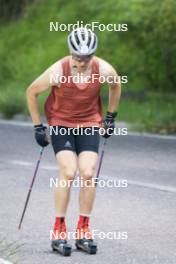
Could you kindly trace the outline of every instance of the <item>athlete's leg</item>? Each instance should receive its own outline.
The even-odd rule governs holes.
[[[90,215],[90,214],[92,210],[96,192],[94,181],[92,181],[92,177],[94,176],[96,166],[98,158],[98,154],[96,152],[90,151],[83,151],[79,154],[78,159],[78,165],[80,176],[84,183],[84,186],[80,188],[79,202],[80,210],[80,214],[83,215]]]
[[[58,161],[59,170],[59,174],[57,187],[55,187],[55,193],[54,191],[55,201],[56,216],[60,217],[65,216],[66,213],[69,200],[71,184],[74,178],[77,168],[77,158],[76,154],[72,151],[66,150],[62,150],[64,151],[59,151],[56,155],[57,163]]]
[[[52,133],[51,137],[52,141],[52,145],[55,153],[59,169],[59,173],[57,181],[57,185],[55,189],[55,199],[56,217],[63,217],[65,216],[69,200],[70,188],[72,180],[73,181],[77,167],[77,157],[75,153],[75,138],[73,134],[69,132],[69,128],[60,126],[54,126],[54,128],[57,133]]]

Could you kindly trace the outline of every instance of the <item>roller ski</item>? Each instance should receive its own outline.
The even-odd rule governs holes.
[[[67,243],[67,239],[66,230],[65,219],[63,218],[59,218],[59,216],[56,220],[54,227],[52,240],[51,245],[53,251],[58,253],[64,256],[70,256],[72,251],[72,249],[71,245]]]
[[[80,250],[81,250],[88,253],[89,254],[96,254],[97,250],[97,245],[92,239],[88,239],[84,238],[82,239],[76,240],[76,243],[75,244],[77,249]]]
[[[97,245],[93,240],[91,236],[91,233],[89,227],[89,217],[80,216],[80,218],[77,226],[76,233],[76,238],[75,245],[78,250],[81,250],[88,253],[89,254],[96,254],[97,250]]]
[[[60,239],[58,240],[53,240],[51,246],[52,246],[52,250],[59,253],[64,256],[70,256],[71,254],[72,248],[70,244],[69,243],[68,245],[66,240],[62,240]]]

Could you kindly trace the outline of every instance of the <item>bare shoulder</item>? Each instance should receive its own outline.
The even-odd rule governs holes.
[[[50,73],[57,74],[61,74],[62,76],[62,66],[61,61],[63,60],[59,60],[57,61],[48,68],[48,70]]]
[[[50,85],[56,85],[60,84],[59,82],[60,78],[63,74],[62,65],[61,61],[63,60],[61,59],[57,61],[49,67],[46,71],[49,76],[50,81]]]
[[[99,67],[100,75],[102,76],[117,75],[117,73],[113,66],[108,62],[102,59],[103,58],[96,57],[99,63]]]

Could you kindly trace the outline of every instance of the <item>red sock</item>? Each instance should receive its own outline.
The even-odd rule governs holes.
[[[65,217],[56,217],[53,231],[54,235],[53,233],[53,238],[52,238],[53,240],[58,239],[66,239],[66,228],[65,221]]]
[[[80,215],[79,217],[79,221],[78,222],[79,226],[82,225],[80,226],[84,226],[85,222],[87,224],[89,224],[90,218],[91,217],[87,216]]]
[[[88,239],[92,238],[91,237],[91,233],[89,227],[89,222],[90,218],[91,217],[87,216],[80,215],[79,218],[78,225],[77,223],[76,235],[76,239],[83,239],[81,238],[86,237]]]
[[[55,222],[56,225],[60,225],[61,222],[62,224],[65,220],[65,217],[56,217]]]

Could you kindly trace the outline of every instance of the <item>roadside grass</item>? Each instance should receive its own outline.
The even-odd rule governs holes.
[[[143,99],[132,98],[128,99],[122,98],[119,109],[119,120],[125,121],[133,125],[134,130],[163,134],[176,134],[176,96],[174,95],[167,96],[162,94],[158,94],[150,93]]]
[[[1,258],[8,261],[13,263],[14,264],[19,264],[19,260],[17,256],[18,251],[23,245],[16,244],[18,243],[16,242],[8,243],[6,239],[4,238],[0,238],[0,258]]]
[[[17,89],[12,88],[5,91],[2,91],[0,98],[0,111],[6,119],[11,119],[14,115],[15,114],[22,113],[26,113],[26,110],[24,94]]]

